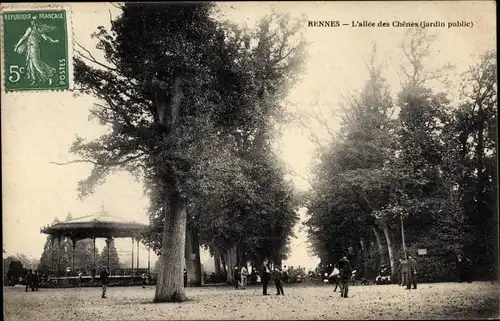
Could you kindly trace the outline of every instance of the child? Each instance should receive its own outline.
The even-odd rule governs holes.
[[[277,267],[276,266],[273,272],[273,277],[275,285],[277,290],[277,294],[275,295],[284,295],[282,284],[282,280],[283,276],[281,270]]]

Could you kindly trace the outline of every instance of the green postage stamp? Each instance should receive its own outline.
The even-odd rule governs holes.
[[[54,6],[37,7],[35,4],[32,9],[14,6],[10,8],[2,8],[2,43],[3,51],[2,56],[3,82],[3,88],[6,92],[21,91],[30,91],[71,90],[73,85],[72,61],[73,57],[71,17],[70,10],[64,7]]]

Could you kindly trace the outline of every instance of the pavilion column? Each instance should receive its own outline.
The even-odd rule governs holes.
[[[132,252],[131,267],[131,274],[133,277],[134,273],[134,239],[132,236]]]
[[[108,237],[107,240],[107,268],[109,272],[110,270],[110,251],[111,237]]]
[[[72,271],[74,275],[75,272],[75,251],[77,239],[75,238],[70,239],[72,240],[72,245],[73,249],[72,256]]]
[[[151,272],[150,271],[150,254],[151,242],[149,242],[148,251],[148,274],[149,276]]]
[[[96,272],[96,246],[95,241],[96,243],[95,235],[92,239],[93,245],[93,271],[92,273],[93,277],[95,276]]]
[[[139,247],[140,243],[138,238],[137,240],[137,261],[136,268],[139,269],[139,264],[140,266],[139,261]]]
[[[61,240],[60,236],[57,237],[58,243],[57,251],[58,255],[58,260],[57,273],[57,277],[60,277],[61,273],[60,262],[61,264],[61,250],[60,252],[61,244]]]
[[[54,255],[55,251],[54,250],[55,238],[51,236],[51,245],[52,249],[51,254],[51,268],[52,276],[55,276],[56,271],[55,273],[54,259]]]

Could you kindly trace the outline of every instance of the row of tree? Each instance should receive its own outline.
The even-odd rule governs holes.
[[[199,285],[201,281],[200,245],[207,247],[228,269],[228,278],[232,277],[232,266],[252,259],[258,265],[266,256],[278,262],[286,255],[288,241],[297,218],[292,186],[283,179],[285,172],[271,148],[271,142],[276,134],[275,125],[284,121],[282,101],[300,71],[304,42],[298,37],[300,23],[285,15],[272,14],[262,19],[256,29],[249,29],[215,19],[216,12],[214,4],[205,2],[184,4],[128,3],[120,7],[123,14],[111,22],[111,30],[100,26],[94,35],[98,40],[97,48],[103,51],[107,62],[97,61],[89,50],[82,48],[74,63],[75,81],[82,94],[92,95],[101,101],[91,109],[91,114],[110,129],[108,134],[89,142],[79,137],[70,149],[83,160],[93,164],[91,176],[79,184],[80,197],[87,196],[115,170],[127,170],[143,181],[151,200],[150,229],[144,236],[160,256],[161,266],[154,301],[182,301],[186,299],[183,287],[182,262],[185,258],[191,282]]]
[[[336,115],[342,118],[342,126],[339,134],[332,137],[324,147],[318,150],[320,160],[316,166],[311,191],[306,198],[309,217],[307,224],[312,250],[321,257],[323,263],[332,263],[345,253],[349,253],[355,266],[369,276],[378,274],[382,263],[389,267],[394,277],[397,270],[397,260],[408,251],[415,256],[417,248],[427,249],[427,255],[419,258],[421,281],[450,281],[456,277],[454,262],[457,254],[463,254],[472,260],[478,277],[489,279],[495,277],[496,232],[498,227],[496,220],[497,176],[496,168],[497,100],[496,75],[496,52],[488,52],[462,76],[463,86],[459,99],[452,103],[445,93],[434,90],[431,82],[445,76],[446,68],[432,71],[424,65],[434,39],[420,29],[408,31],[401,47],[407,61],[402,66],[402,84],[396,99],[392,98],[380,66],[374,63],[375,49],[368,70],[368,80],[359,95],[352,97]]]

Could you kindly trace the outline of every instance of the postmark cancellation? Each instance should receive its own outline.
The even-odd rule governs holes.
[[[71,12],[69,7],[49,5],[47,6],[22,6],[2,7],[2,79],[2,88],[5,92],[34,91],[69,90],[73,89],[73,74],[72,70],[73,50],[73,35],[71,21]]]

